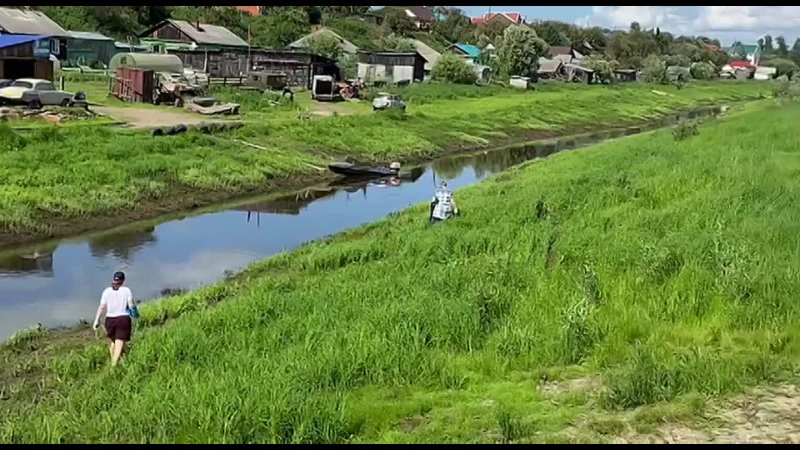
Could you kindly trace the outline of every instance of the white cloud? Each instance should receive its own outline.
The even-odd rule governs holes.
[[[582,25],[589,24],[615,29],[628,28],[631,22],[638,21],[643,28],[657,27],[674,34],[706,35],[720,38],[726,41],[734,39],[755,40],[763,34],[784,35],[790,45],[800,33],[800,6],[703,6],[685,7],[663,6],[594,6],[591,15],[575,21]]]
[[[778,31],[782,30],[796,32],[800,29],[800,6],[706,6],[701,8],[700,13],[694,24],[697,28],[714,31],[765,31],[769,30]]]

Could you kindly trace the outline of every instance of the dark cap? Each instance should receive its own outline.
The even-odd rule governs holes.
[[[114,273],[113,278],[116,281],[124,281],[125,279],[125,274],[122,272],[121,271]]]

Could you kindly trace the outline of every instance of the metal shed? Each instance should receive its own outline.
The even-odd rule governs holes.
[[[136,68],[144,70],[151,70],[155,72],[183,73],[183,64],[180,58],[176,55],[164,54],[125,53],[119,53],[112,57],[109,63],[109,71],[113,72],[120,68]]]

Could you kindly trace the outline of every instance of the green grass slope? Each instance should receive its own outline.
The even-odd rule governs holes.
[[[404,117],[386,114],[344,116],[302,121],[296,109],[266,106],[266,102],[253,102],[250,114],[258,120],[247,120],[247,126],[231,135],[202,135],[194,131],[180,136],[155,138],[146,133],[93,128],[43,128],[21,138],[0,124],[0,234],[47,233],[61,222],[132,211],[144,202],[162,209],[165,203],[183,205],[197,193],[201,204],[202,194],[234,196],[265,188],[281,180],[289,180],[315,173],[315,169],[343,155],[378,161],[424,159],[477,142],[491,143],[499,136],[523,137],[538,133],[568,131],[641,120],[703,104],[756,97],[771,90],[770,84],[750,83],[699,84],[659,96],[652,92],[653,86],[634,84],[616,87],[551,88],[537,93],[487,89],[488,97],[479,98],[474,89],[435,85],[410,88],[411,113]],[[259,150],[242,142],[268,149]]]
[[[799,107],[757,107],[702,128],[700,135],[676,143],[668,130],[629,138],[527,164],[457,194],[464,217],[427,229],[425,205],[351,232],[272,259],[253,268],[249,277],[145,307],[140,326],[161,324],[139,332],[127,361],[114,371],[107,367],[107,349],[101,344],[49,361],[44,381],[48,395],[35,402],[21,390],[5,401],[10,410],[0,421],[0,442],[437,442],[560,441],[562,430],[587,411],[629,408],[677,399],[686,394],[720,395],[790,375],[798,368],[800,307],[794,297],[800,290],[800,198]],[[603,380],[604,390],[592,402],[579,395],[547,402],[537,384],[545,377],[567,377],[588,373]]]

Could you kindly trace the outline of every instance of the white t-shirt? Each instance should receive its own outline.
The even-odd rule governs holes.
[[[129,315],[127,308],[129,305],[133,306],[132,294],[129,288],[122,286],[115,290],[110,287],[106,288],[103,293],[101,299],[101,305],[107,305],[106,317],[111,318],[120,317]]]

